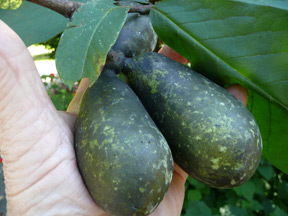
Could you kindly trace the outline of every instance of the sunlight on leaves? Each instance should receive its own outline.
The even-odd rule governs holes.
[[[0,7],[1,9],[10,10],[14,10],[18,9],[21,5],[22,4],[22,0],[0,0]]]

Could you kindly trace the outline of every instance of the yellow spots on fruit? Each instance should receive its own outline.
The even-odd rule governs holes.
[[[190,114],[203,114],[199,111],[194,111]]]
[[[235,170],[239,170],[242,169],[243,165],[240,163],[236,163],[235,167],[234,168]]]
[[[140,187],[139,190],[142,194],[143,193],[145,192],[145,189],[142,187]]]
[[[105,126],[103,132],[105,135],[112,135],[110,134],[114,135],[114,128],[109,126]]]
[[[248,130],[247,129],[244,133],[244,135],[246,139],[250,139],[251,137],[251,132],[250,134]]]
[[[200,88],[196,85],[194,85],[193,89],[196,91],[200,90],[198,89]]]
[[[249,124],[252,126],[255,126],[255,124],[256,126],[255,121],[251,120],[250,122],[249,120]]]
[[[88,140],[86,139],[82,139],[81,144],[80,148],[81,146],[81,148],[84,147],[88,144]]]
[[[227,151],[227,147],[225,146],[219,146],[219,151],[223,153],[225,153]]]
[[[181,71],[178,71],[178,74],[181,79],[185,79],[186,73]]]
[[[143,82],[148,84],[151,89],[151,94],[153,94],[157,93],[157,88],[160,83],[161,82],[157,80],[157,76],[158,75],[154,74],[152,76],[152,80],[149,76],[149,79],[147,76],[143,76]]]
[[[94,149],[95,147],[99,147],[98,141],[95,139],[94,140],[90,140],[89,143],[89,147],[90,149]]]
[[[250,129],[249,129],[253,137],[255,137],[255,133],[254,130]]]
[[[210,161],[214,164],[210,167],[212,167],[212,169],[219,169],[219,165],[220,167],[219,162],[220,158],[212,158]]]
[[[121,184],[121,179],[117,178],[114,178],[112,181],[112,182],[114,185],[118,185]]]
[[[168,71],[163,71],[165,70],[161,71],[163,70],[153,70],[153,74],[155,74],[160,75],[163,79],[168,73]]]
[[[235,185],[237,183],[233,178],[230,182],[231,185]]]
[[[254,163],[253,163],[249,166],[249,170],[253,170],[254,168]]]
[[[115,130],[114,128],[109,126],[105,126],[103,130],[103,132],[106,138],[102,143],[98,143],[97,145],[99,149],[101,149],[107,145],[108,144],[113,143],[113,140],[115,136]],[[105,148],[104,148],[105,150],[107,149]]]
[[[174,83],[174,86],[177,88],[183,87],[178,83]]]
[[[207,128],[205,132],[208,133],[209,133],[213,132],[212,128]]]

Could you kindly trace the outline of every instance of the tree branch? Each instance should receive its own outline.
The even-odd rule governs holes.
[[[52,10],[62,15],[67,18],[72,18],[72,16],[74,13],[83,3],[70,1],[68,0],[25,0],[43,6]]]
[[[62,15],[67,18],[71,19],[74,13],[83,3],[74,1],[64,0],[25,0],[36,4],[37,4],[50,9]],[[148,14],[150,10],[153,6],[154,5],[150,4],[148,5],[139,5],[129,6],[130,9],[129,12],[138,12],[141,14]],[[117,5],[121,5],[120,3],[116,4]]]

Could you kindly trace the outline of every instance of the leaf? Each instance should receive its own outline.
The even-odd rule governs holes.
[[[288,144],[287,146],[288,138],[288,113],[281,107],[275,104],[270,102],[255,92],[252,91],[249,95],[248,106],[247,106],[255,118],[260,128],[261,133],[264,146],[263,151],[263,155],[275,166],[287,174],[288,172],[288,160],[287,156],[288,152]]]
[[[202,195],[200,191],[198,190],[192,189],[188,191],[187,196],[188,200],[194,201],[198,201],[202,199]]]
[[[209,0],[164,0],[157,3],[151,13],[152,24],[159,37],[167,44],[179,53],[190,60],[193,69],[201,73],[215,82],[222,86],[227,86],[235,83],[239,83],[257,94],[257,100],[253,104],[254,109],[253,113],[260,128],[263,137],[264,145],[263,155],[282,171],[288,174],[288,149],[287,145],[288,117],[288,99],[287,95],[288,89],[288,9],[273,6],[272,1],[268,1],[267,5],[251,3],[252,0],[243,2],[219,0],[215,1]],[[260,99],[266,106],[261,108],[258,104]]]
[[[27,46],[31,45],[36,43],[43,42],[53,37],[58,34],[64,30],[68,19],[67,19],[55,12],[43,7],[27,1],[23,1],[22,5],[16,10],[6,10],[0,9],[0,19],[4,21],[8,25],[18,34]]]
[[[256,188],[253,183],[254,182],[248,181],[246,183],[240,186],[233,188],[233,189],[236,193],[237,195],[241,197],[241,196],[245,198],[246,199],[251,202],[255,193],[256,189]]]
[[[270,215],[273,216],[288,216],[288,214],[280,208],[277,206],[276,205],[275,211]]]
[[[287,11],[288,7],[288,3],[287,5],[288,1],[286,0],[264,0],[266,1],[262,0],[234,0],[232,1],[237,1],[241,2],[254,4],[259,5],[275,7],[281,9],[286,9]]]
[[[105,64],[106,56],[111,47],[115,42],[127,16],[128,8],[115,6],[112,1],[91,1],[80,7],[77,12],[73,16],[73,20],[68,24],[68,28],[62,34],[56,53],[56,64],[60,77],[67,86],[72,87],[75,81],[76,81],[83,77],[88,77],[90,80],[90,84],[93,84],[96,80],[98,76],[97,72],[100,72],[100,68]]]
[[[248,216],[248,213],[242,209],[237,207],[233,205],[227,205],[226,207],[225,205],[225,209],[227,213],[226,214],[226,215],[230,215],[233,216],[231,215],[235,216],[233,215],[237,216],[235,215],[239,216],[237,215],[241,216],[239,215],[244,216]]]
[[[189,201],[189,205],[186,210],[186,214],[183,216],[189,216],[193,215],[202,216],[211,216],[212,214],[211,210],[210,209],[204,202],[200,201]]]
[[[262,164],[260,162],[260,166],[258,168],[259,173],[267,180],[270,181],[272,179],[274,172],[274,171],[271,164],[268,163]]]

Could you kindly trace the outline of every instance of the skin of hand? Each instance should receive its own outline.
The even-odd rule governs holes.
[[[92,199],[83,182],[78,170],[73,145],[73,130],[81,96],[89,84],[89,80],[84,78],[81,83],[76,94],[68,108],[67,112],[57,111],[46,92],[30,54],[22,41],[5,23],[0,20],[0,139],[0,148],[3,161],[7,203],[7,215],[19,216],[28,215],[55,215],[108,216]],[[168,192],[159,206],[150,216],[179,216],[182,208],[185,192],[184,185],[188,174],[175,164],[174,176]],[[240,86],[240,91],[237,86],[229,88],[236,97],[240,94],[245,99],[245,89]],[[173,51],[167,46],[166,55],[173,58]]]

